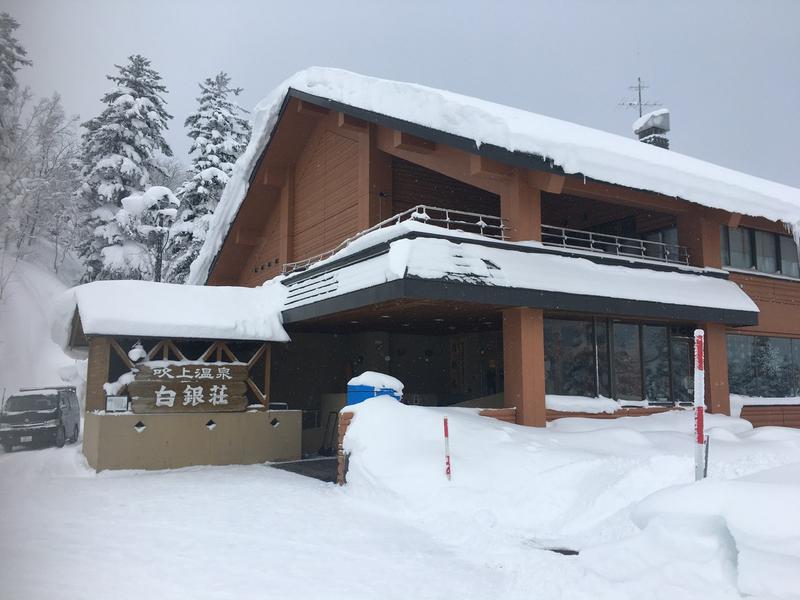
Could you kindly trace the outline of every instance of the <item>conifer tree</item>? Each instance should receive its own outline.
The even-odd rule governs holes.
[[[178,218],[172,229],[172,253],[168,275],[170,281],[183,282],[204,241],[211,217],[233,170],[234,163],[247,146],[251,130],[249,123],[242,115],[245,111],[235,102],[234,97],[241,93],[242,88],[232,88],[229,75],[221,72],[214,77],[206,79],[200,86],[201,92],[198,98],[198,109],[185,120],[192,143],[190,151],[192,162],[190,177],[179,189],[177,194],[181,203]]]
[[[83,124],[86,130],[82,138],[81,156],[82,166],[82,182],[77,192],[85,216],[85,239],[80,248],[86,267],[85,280],[116,278],[145,278],[149,276],[142,261],[121,250],[129,240],[126,227],[120,225],[117,215],[122,207],[121,200],[134,194],[142,194],[149,186],[152,175],[160,169],[158,157],[172,155],[163,133],[171,116],[166,112],[164,96],[167,91],[158,72],[153,69],[149,60],[141,55],[131,55],[125,65],[115,65],[119,74],[106,76],[116,87],[101,99],[105,106],[100,115]]]
[[[31,61],[26,59],[26,51],[14,36],[15,31],[20,25],[8,13],[4,12],[0,14],[0,108],[5,107],[9,102],[10,93],[18,87],[16,72],[23,66],[32,65]],[[0,113],[0,120],[3,114]]]

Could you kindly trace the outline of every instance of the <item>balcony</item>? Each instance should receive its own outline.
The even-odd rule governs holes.
[[[689,264],[689,256],[687,247],[673,244],[605,234],[588,231],[558,227],[542,224],[542,241],[543,245],[614,255],[639,259],[643,259],[676,264]]]
[[[358,233],[327,252],[302,260],[285,264],[281,272],[286,275],[304,270],[338,252],[364,236],[377,230],[411,220],[449,230],[470,233],[501,241],[508,241],[508,221],[502,217],[423,205],[417,205]],[[542,245],[662,262],[674,264],[689,264],[688,248],[674,244],[598,233],[589,231],[552,226],[542,224]]]
[[[501,241],[507,240],[506,234],[508,227],[504,218],[497,216],[422,205],[418,205],[397,214],[349,238],[334,248],[326,252],[303,260],[285,264],[282,269],[282,274],[286,275],[299,271],[303,271],[316,263],[329,257],[346,247],[358,239],[374,231],[406,221],[411,220],[447,229],[475,234]]]

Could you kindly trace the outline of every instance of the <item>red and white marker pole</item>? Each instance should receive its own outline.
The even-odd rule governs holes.
[[[444,429],[445,451],[445,474],[448,480],[451,480],[451,464],[449,444],[449,437],[448,418],[444,416]]]
[[[694,333],[695,352],[694,371],[694,400],[695,422],[695,480],[699,481],[705,477],[705,438],[704,427],[705,393],[704,345],[704,331],[698,328]]]

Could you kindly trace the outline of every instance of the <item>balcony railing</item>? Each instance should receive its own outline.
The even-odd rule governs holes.
[[[654,241],[644,240],[552,226],[542,224],[542,243],[546,245],[651,260],[671,263],[688,264],[689,260],[688,249],[684,246]]]
[[[334,248],[318,255],[299,261],[287,263],[282,268],[282,273],[286,275],[295,272],[304,270],[338,252],[356,240],[373,231],[409,220],[413,220],[453,230],[476,234],[494,239],[505,240],[508,227],[504,218],[496,216],[422,205],[418,205],[395,215],[347,239]]]

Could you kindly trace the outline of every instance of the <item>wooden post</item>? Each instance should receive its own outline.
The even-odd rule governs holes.
[[[501,216],[507,219],[507,225],[511,228],[507,232],[508,238],[513,241],[541,240],[541,190],[529,186],[526,173],[520,169],[515,169],[514,173],[510,176],[505,189],[501,195]]]
[[[706,358],[705,371],[705,382],[706,404],[709,412],[730,415],[730,406],[726,334],[725,324],[713,323],[706,323],[702,325],[705,332]]]
[[[102,336],[92,336],[89,341],[89,354],[87,368],[87,375],[85,408],[87,412],[106,409],[106,395],[102,385],[108,382],[111,345],[110,338]]]
[[[721,246],[720,223],[711,219],[705,214],[698,214],[698,210],[693,212],[678,214],[677,221],[679,244],[688,248],[690,264],[703,267],[721,268]]]
[[[543,313],[541,309],[521,308],[512,308],[503,310],[504,403],[506,407],[516,407],[517,423],[525,425],[542,427],[546,425],[544,349]]]
[[[264,388],[265,404],[268,408],[271,398],[270,388],[271,382],[271,343],[265,343],[264,348]]]
[[[359,154],[358,181],[358,230],[362,231],[391,216],[391,190],[392,184],[391,157],[377,149],[377,129],[375,125],[369,125],[365,123],[365,127],[358,133]]]

